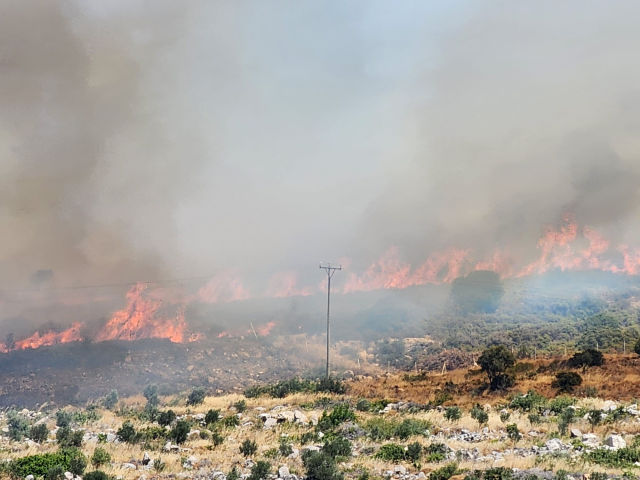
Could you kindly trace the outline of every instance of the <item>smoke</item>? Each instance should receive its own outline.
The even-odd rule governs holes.
[[[638,243],[640,187],[639,98],[640,68],[634,60],[640,37],[633,20],[640,12],[633,2],[533,2],[527,3],[403,2],[260,4],[246,2],[61,0],[46,2],[5,0],[0,9],[0,289],[41,289],[213,276],[193,288],[210,299],[315,293],[323,279],[316,262],[352,258],[350,268],[358,273],[394,245],[402,258],[415,264],[446,248],[471,249],[481,257],[502,248],[514,256],[531,257],[544,226],[559,223],[564,213],[573,213],[578,223],[602,230],[616,243]],[[91,312],[79,306],[67,322],[105,316],[123,305],[123,290],[92,293],[113,303]],[[32,314],[39,305],[3,302],[3,317]],[[64,301],[80,306],[84,292]],[[66,316],[49,310],[44,320]]]
[[[543,226],[559,224],[564,213],[574,214],[577,222],[599,228],[618,241],[637,242],[640,175],[637,110],[632,107],[637,100],[640,68],[632,61],[640,44],[640,35],[630,19],[638,13],[634,2],[615,2],[604,7],[596,2],[516,2],[484,2],[466,22],[446,34],[436,67],[425,72],[420,86],[431,91],[428,100],[417,105],[414,121],[422,136],[411,167],[398,173],[391,186],[369,210],[362,229],[371,254],[393,244],[415,259],[448,245],[471,249],[484,256],[502,247],[524,257],[534,251]]]

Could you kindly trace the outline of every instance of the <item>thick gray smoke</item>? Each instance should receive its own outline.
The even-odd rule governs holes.
[[[361,268],[395,244],[408,260],[423,261],[432,251],[452,246],[488,251],[504,245],[524,254],[533,249],[543,225],[557,223],[565,212],[626,242],[640,238],[638,213],[640,177],[639,104],[640,67],[635,60],[640,42],[635,20],[640,12],[634,2],[438,2],[293,2],[283,3],[119,0],[63,1],[4,0],[0,5],[0,283],[1,289],[102,284],[211,275],[232,268],[265,281],[276,270],[296,270],[308,286],[322,282],[316,263],[348,256]]]
[[[638,103],[640,67],[632,60],[640,48],[640,33],[632,20],[639,12],[635,2],[615,2],[605,5],[595,2],[484,2],[465,23],[451,30],[441,44],[440,59],[432,69],[425,71],[421,87],[430,92],[428,100],[416,103],[414,121],[419,134],[412,167],[399,172],[389,190],[369,209],[362,237],[371,239],[368,248],[372,253],[394,243],[417,258],[449,244],[490,253],[499,246],[521,254],[534,250],[543,226],[560,224],[563,213],[572,213],[580,224],[599,228],[619,241],[638,242],[640,191],[640,155]]]

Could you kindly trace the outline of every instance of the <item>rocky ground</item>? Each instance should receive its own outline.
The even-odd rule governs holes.
[[[84,420],[81,413],[72,424],[72,430],[82,430],[82,450],[89,459],[97,448],[104,448],[111,456],[110,462],[101,467],[108,474],[121,479],[177,478],[226,480],[234,466],[241,478],[248,478],[256,462],[265,461],[271,464],[270,478],[296,480],[308,476],[301,457],[305,451],[322,451],[329,439],[339,437],[349,439],[352,453],[347,457],[337,457],[338,467],[348,478],[360,477],[366,472],[371,476],[410,480],[427,477],[448,464],[456,463],[459,478],[474,471],[503,467],[517,477],[536,475],[541,478],[557,478],[557,472],[562,469],[575,478],[596,471],[619,475],[640,465],[638,461],[628,461],[624,468],[594,463],[589,456],[594,452],[600,453],[635,450],[640,429],[640,412],[636,404],[588,398],[576,399],[564,408],[575,412],[565,434],[559,431],[560,414],[549,409],[541,409],[538,419],[512,406],[508,397],[479,407],[489,414],[487,422],[480,424],[464,408],[460,419],[449,417],[448,407],[412,401],[380,402],[379,398],[369,397],[367,409],[361,395],[353,396],[359,382],[354,380],[346,395],[296,394],[280,399],[262,397],[247,399],[238,394],[208,396],[203,404],[186,407],[184,396],[161,397],[160,411],[171,409],[178,415],[172,424],[164,427],[144,419],[145,399],[140,396],[123,399],[112,411],[102,408],[94,409],[95,420]],[[0,417],[3,435],[0,451],[7,462],[17,458],[57,450],[56,407],[46,405],[38,410],[5,411]],[[20,441],[10,440],[10,419],[17,416],[30,425],[46,425],[49,430],[48,438],[40,444],[26,437]],[[168,435],[125,443],[117,434],[125,421],[131,421],[139,433],[149,427],[156,428]],[[396,444],[405,449],[416,442],[423,448],[418,460],[378,458],[385,445]],[[354,416],[327,429],[323,425],[323,418],[345,402]],[[170,439],[170,432],[180,420],[189,421],[190,428],[186,442],[178,444]],[[246,455],[240,454],[240,445],[247,439],[256,441],[257,452]],[[222,420],[206,426],[205,414],[212,409],[219,410]],[[408,435],[395,432],[392,427],[405,422],[415,427]],[[600,419],[594,423],[590,419],[593,410],[599,410]],[[441,449],[441,455],[428,455],[434,445]],[[212,431],[224,440],[217,446],[212,438]],[[280,449],[281,443],[290,447],[284,455]],[[159,461],[167,466],[161,471],[154,464]],[[512,435],[514,426],[519,435]]]

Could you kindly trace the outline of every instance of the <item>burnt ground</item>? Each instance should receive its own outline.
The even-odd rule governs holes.
[[[308,371],[310,363],[294,350],[276,346],[266,339],[232,339],[226,338],[183,344],[172,343],[167,340],[143,340],[135,342],[117,341],[97,343],[79,342],[0,354],[0,406],[20,405],[31,408],[49,401],[61,405],[85,402],[105,395],[115,388],[121,396],[140,394],[146,384],[157,383],[160,394],[170,394],[188,390],[196,386],[203,386],[212,393],[240,391],[252,384],[275,381]]]

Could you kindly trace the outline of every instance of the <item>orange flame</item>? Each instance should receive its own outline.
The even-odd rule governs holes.
[[[208,303],[229,302],[249,299],[250,295],[243,285],[242,280],[229,271],[227,271],[216,276],[211,279],[202,287],[198,290],[198,299],[204,303]]]
[[[29,337],[15,342],[14,349],[34,349],[44,346],[48,346],[60,343],[64,343],[78,341],[82,340],[81,330],[83,326],[81,323],[74,323],[70,328],[62,332],[57,332],[51,331],[41,334],[37,331]]]
[[[294,296],[306,296],[311,295],[311,287],[304,287],[300,288],[297,286],[298,280],[297,274],[292,271],[287,271],[285,272],[278,272],[271,277],[266,291],[264,296],[270,298],[282,298]]]
[[[184,307],[179,308],[174,318],[161,318],[156,314],[161,305],[159,301],[144,297],[143,293],[147,287],[143,284],[137,284],[126,294],[127,302],[125,308],[114,313],[111,319],[96,336],[96,341],[117,340],[138,340],[144,338],[164,338],[177,343],[183,342],[186,334],[186,324],[184,316]]]

